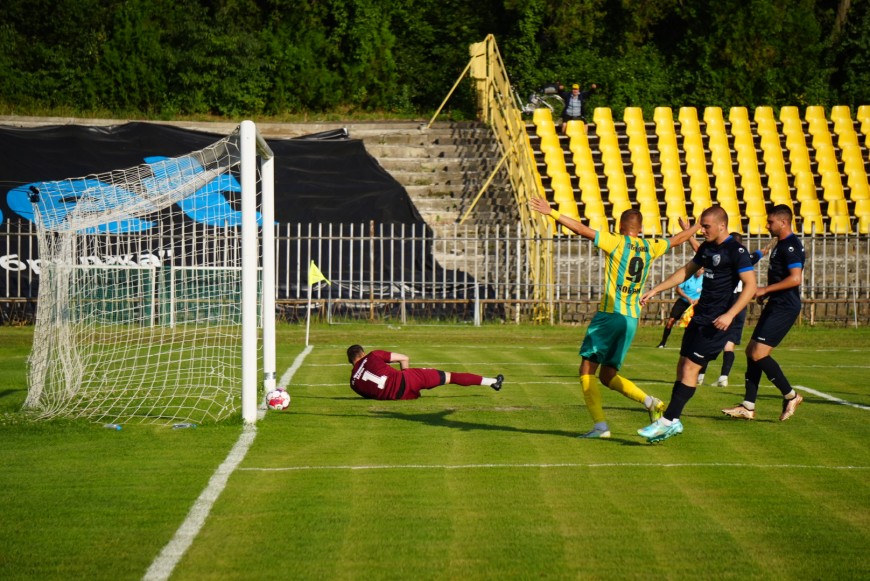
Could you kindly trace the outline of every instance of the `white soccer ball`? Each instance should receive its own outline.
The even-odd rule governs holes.
[[[291,400],[290,394],[286,391],[282,389],[276,389],[269,392],[266,397],[268,408],[274,410],[278,410],[278,411],[286,409],[289,405]]]

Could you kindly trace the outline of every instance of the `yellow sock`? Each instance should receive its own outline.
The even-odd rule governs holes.
[[[605,422],[605,416],[603,411],[601,394],[596,377],[593,375],[581,375],[580,378],[585,402],[594,423]]]
[[[638,402],[644,404],[647,394],[638,387],[633,382],[626,378],[616,375],[611,381],[608,387],[612,390],[616,391],[628,398]]]

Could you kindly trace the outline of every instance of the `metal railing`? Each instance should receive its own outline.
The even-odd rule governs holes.
[[[451,319],[467,322],[499,320],[509,322],[586,323],[595,312],[603,288],[604,256],[590,241],[580,237],[528,235],[521,226],[477,225],[454,225],[435,237],[425,224],[285,224],[276,226],[277,300],[282,316],[292,321],[308,299],[307,271],[310,260],[314,260],[332,284],[322,283],[311,289],[316,312],[333,319]],[[870,235],[803,236],[807,257],[802,292],[805,303],[804,320],[809,323],[824,322],[863,324],[870,322]],[[37,297],[32,290],[39,278],[35,233],[27,225],[14,227],[7,222],[0,231],[0,267],[3,320],[10,320],[9,309],[31,310]],[[687,243],[655,261],[649,284],[662,280],[693,256]],[[551,247],[553,277],[545,282],[535,281],[529,259],[532,247]],[[661,321],[675,295],[666,293],[644,310],[644,321]],[[148,265],[158,268],[172,264],[173,252],[147,253]],[[763,247],[770,238],[748,235],[743,242],[751,250]],[[540,297],[548,297],[548,318],[540,318]],[[762,260],[758,269],[760,285],[766,283],[766,260]],[[11,248],[28,249],[29,258],[10,252]],[[166,249],[186,241],[165,240]],[[134,255],[125,263],[140,268]]]

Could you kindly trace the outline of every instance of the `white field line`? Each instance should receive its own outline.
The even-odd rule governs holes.
[[[793,386],[795,389],[807,392],[827,400],[851,407],[864,410],[870,411],[870,406],[853,403],[810,388],[797,385],[798,386]]]
[[[142,578],[147,581],[167,580],[203,526],[214,504],[224,489],[229,478],[245,457],[257,434],[256,424],[246,424],[239,438],[224,461],[211,477],[207,486],[194,503],[185,520],[178,529],[173,537],[152,563]],[[289,369],[282,375],[279,386],[288,385],[296,371],[300,368],[305,358],[314,347],[310,345],[298,355]]]
[[[677,468],[744,468],[767,469],[806,469],[829,470],[868,470],[870,466],[837,466],[786,464],[714,463],[629,463],[507,463],[461,464],[456,465],[444,464],[425,465],[420,464],[380,465],[338,465],[316,466],[296,466],[265,468],[251,467],[238,469],[242,471],[277,472],[304,471],[354,471],[377,470],[462,470],[485,469],[515,469],[528,468],[539,469],[562,468]]]

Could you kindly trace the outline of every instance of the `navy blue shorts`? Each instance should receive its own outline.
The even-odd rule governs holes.
[[[718,329],[712,324],[698,325],[693,319],[685,329],[681,346],[680,355],[685,357],[699,365],[703,366],[716,359],[729,339],[729,330],[723,331]]]
[[[763,309],[752,336],[752,340],[765,345],[772,347],[778,346],[787,334],[800,314],[801,309],[786,308],[768,303]]]

